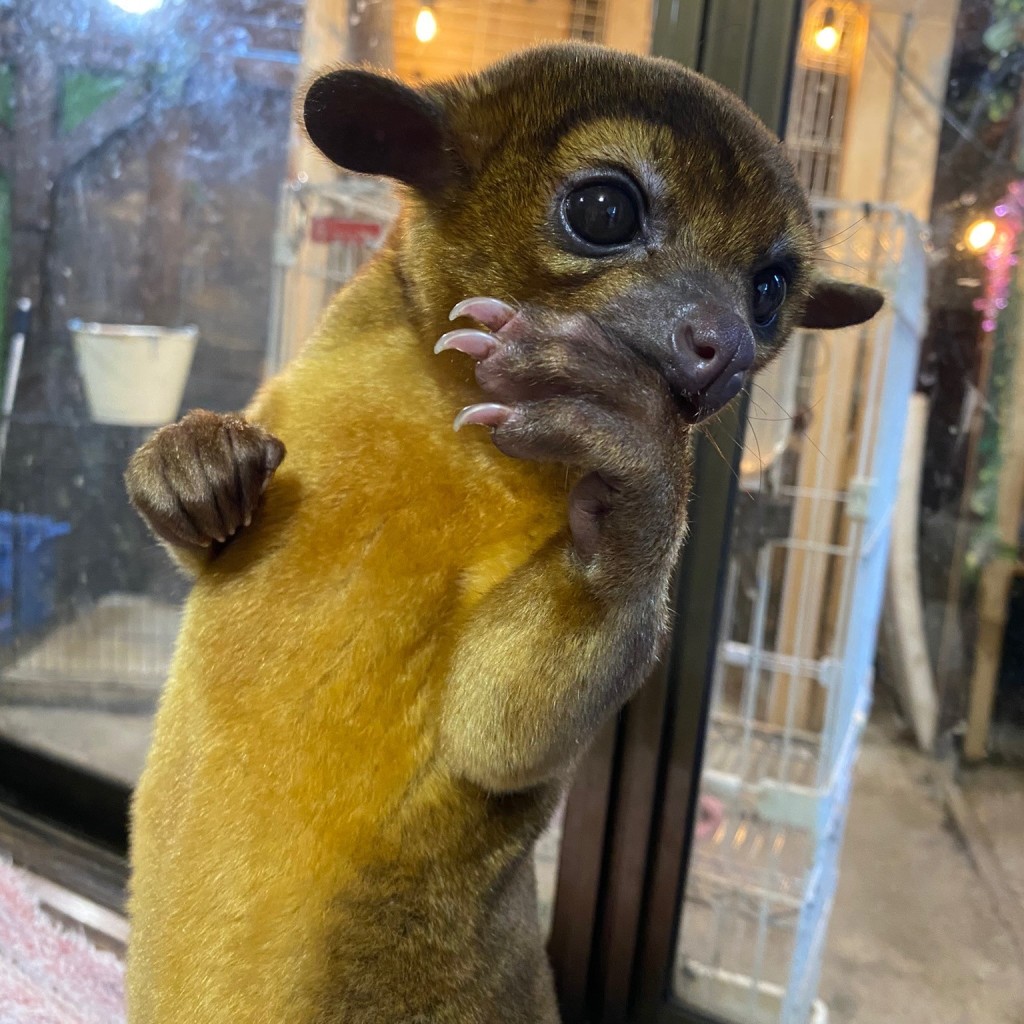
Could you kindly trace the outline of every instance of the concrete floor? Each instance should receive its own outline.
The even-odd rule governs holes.
[[[152,729],[152,717],[148,714],[120,713],[104,709],[37,707],[19,705],[6,707],[0,705],[0,733],[24,745],[37,749],[106,777],[133,785],[141,772]]]
[[[897,739],[891,722],[875,720],[869,727],[857,772],[820,990],[834,1024],[1024,1024],[1024,951],[1018,947],[978,874],[962,839],[952,827],[943,806],[939,767]],[[962,778],[963,790],[976,806],[987,808],[989,833],[1003,846],[999,857],[1024,898],[1024,770],[987,769]]]

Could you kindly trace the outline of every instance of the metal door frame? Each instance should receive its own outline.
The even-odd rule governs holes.
[[[716,1023],[714,1018],[682,1006],[672,997],[671,978],[691,845],[706,726],[710,680],[714,664],[747,409],[747,399],[723,413],[696,445],[689,535],[673,585],[676,617],[670,650],[636,698],[602,732],[580,768],[567,805],[552,931],[549,943],[565,1024]],[[783,135],[802,10],[801,0],[654,0],[652,53],[692,67],[735,91],[779,136]]]

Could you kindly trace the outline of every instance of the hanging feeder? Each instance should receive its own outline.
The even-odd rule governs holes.
[[[178,328],[93,323],[71,320],[69,325],[92,419],[97,423],[130,426],[157,426],[171,422],[177,418],[198,338],[198,328],[191,325]]]

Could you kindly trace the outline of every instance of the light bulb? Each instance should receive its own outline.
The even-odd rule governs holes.
[[[983,219],[973,223],[966,232],[965,240],[968,248],[975,252],[980,252],[986,249],[994,239],[996,232],[996,225],[992,220]]]
[[[135,14],[143,14],[148,13],[162,6],[164,0],[110,0],[111,3],[125,12]]]
[[[415,28],[415,34],[418,40],[422,43],[428,43],[434,38],[437,32],[437,21],[433,11],[430,6],[425,5],[419,11],[416,19]]]
[[[840,35],[837,29],[831,25],[825,25],[816,32],[814,37],[815,43],[820,49],[826,52],[830,52],[834,50],[838,44],[840,39]]]

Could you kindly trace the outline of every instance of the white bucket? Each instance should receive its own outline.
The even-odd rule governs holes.
[[[133,426],[157,426],[171,422],[177,418],[198,337],[198,328],[191,325],[179,328],[90,323],[72,319],[69,324],[92,418],[97,423]]]

